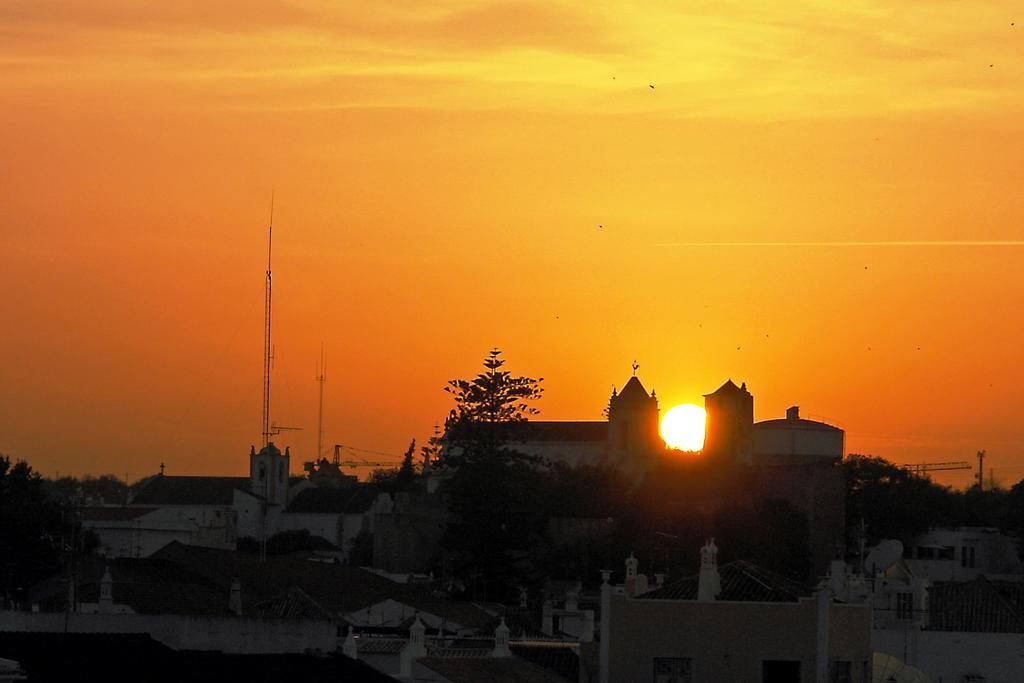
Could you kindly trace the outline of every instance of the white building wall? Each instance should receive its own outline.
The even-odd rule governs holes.
[[[162,506],[133,520],[82,520],[83,527],[91,530],[99,536],[101,553],[108,557],[146,557],[174,540],[188,544],[223,549],[234,549],[237,538],[236,519],[234,511],[228,506]]]
[[[844,432],[835,430],[791,429],[775,427],[759,429],[755,423],[753,433],[753,450],[755,458],[760,455],[818,456],[832,458],[842,458],[844,447]]]
[[[936,581],[970,581],[983,574],[990,579],[1002,579],[1019,580],[1024,579],[1024,567],[1017,553],[1016,541],[995,529],[976,527],[965,527],[956,529],[935,529],[914,539],[908,546],[914,557],[906,559],[907,566],[917,575]],[[921,548],[929,549],[936,554],[942,549],[952,548],[952,559],[917,559]],[[972,549],[973,562],[964,562],[965,549]]]
[[[872,649],[895,657],[925,673],[933,683],[960,683],[965,680],[978,680],[987,683],[1018,683],[1024,680],[1024,634],[1000,633],[975,633],[892,629],[894,630],[872,630]],[[967,676],[980,676],[984,678],[971,679]]]

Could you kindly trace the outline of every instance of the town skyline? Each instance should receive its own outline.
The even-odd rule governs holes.
[[[4,86],[0,91],[4,270],[0,452],[29,460],[42,473],[149,475],[162,463],[179,475],[243,471],[249,445],[259,441],[262,269],[270,194],[276,190],[274,422],[305,428],[280,440],[306,461],[316,444],[316,365],[323,342],[327,360],[325,440],[400,455],[413,437],[422,444],[451,408],[442,389],[449,379],[471,375],[489,349],[500,346],[514,371],[546,378],[541,420],[598,419],[613,386],[625,383],[634,359],[664,408],[700,400],[728,378],[751,387],[757,420],[781,417],[788,405],[845,428],[848,452],[875,454],[897,463],[968,460],[983,448],[997,480],[1012,484],[1024,474],[1024,442],[1016,425],[1024,380],[1019,179],[1024,175],[1021,22],[1005,4],[884,5],[718,3],[714,8],[662,7],[633,12],[625,2],[590,5],[432,3],[429,9],[400,3],[377,11],[283,1],[188,10],[107,2],[37,3],[0,8]],[[972,472],[936,475],[938,482],[968,486]]]

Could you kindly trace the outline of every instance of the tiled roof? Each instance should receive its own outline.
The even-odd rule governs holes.
[[[356,639],[357,650],[359,655],[376,654],[398,654],[405,647],[407,640],[403,638],[386,638],[362,636]]]
[[[970,582],[940,583],[929,587],[929,630],[946,631],[1024,633],[1024,585],[1016,582],[991,581],[982,576]]]
[[[512,644],[510,648],[514,655],[551,671],[564,679],[575,682],[579,680],[580,659],[571,647],[561,647],[530,645],[520,645]]]
[[[721,593],[715,598],[720,601],[796,602],[802,597],[808,597],[811,593],[807,588],[800,584],[747,561],[735,561],[722,565],[719,569]],[[696,600],[698,593],[698,576],[691,576],[668,584],[637,597],[643,599],[680,600]]]
[[[86,603],[97,603],[99,599],[101,579],[105,570],[109,568],[112,581],[112,596],[114,604],[127,605],[138,614],[228,615],[228,592],[226,587],[167,561],[149,558],[140,559],[120,558],[104,561],[97,557],[83,563],[79,569],[78,591],[79,601]],[[30,592],[32,601],[40,604],[48,611],[64,609],[67,599],[67,587],[61,576],[34,586]]]
[[[27,633],[0,632],[0,652],[19,661],[33,682],[52,683],[71,681],[103,681],[107,683],[136,683],[141,680],[151,683],[219,683],[225,681],[302,681],[306,683],[394,683],[394,679],[375,670],[365,663],[335,654],[233,655],[210,651],[174,651],[145,634]]]
[[[121,507],[92,506],[81,508],[81,519],[84,521],[129,521],[143,516],[157,509],[156,507]]]
[[[149,479],[136,493],[132,503],[136,505],[232,505],[235,489],[249,491],[249,479],[244,477],[169,476],[158,475]]]
[[[483,657],[468,657],[446,658],[430,657],[418,659],[418,663],[440,674],[453,683],[479,683],[485,681],[489,683],[564,683],[564,679],[556,674],[541,667],[517,657],[499,658],[485,656]]]
[[[503,617],[511,636],[518,637],[525,635],[529,637],[539,637],[544,635],[541,629],[541,623],[536,613],[527,608],[516,606],[511,606],[505,609]],[[500,618],[495,617],[485,630],[487,632],[493,632],[500,622]]]
[[[423,593],[412,586],[394,583],[365,570],[340,564],[320,562],[286,556],[270,557],[262,563],[256,555],[188,545],[172,542],[151,556],[165,559],[229,587],[232,576],[240,577],[243,596],[243,610],[248,602],[254,604],[278,595],[284,587],[298,587],[330,613],[340,615],[367,607],[390,597],[400,600]]]
[[[268,599],[254,604],[251,611],[262,617],[284,619],[330,620],[331,616],[322,606],[298,587],[291,587],[281,593]]]
[[[370,508],[381,492],[377,487],[365,484],[358,484],[353,486],[343,487],[319,487],[309,488],[300,492],[288,506],[287,511],[297,513],[361,513]]]

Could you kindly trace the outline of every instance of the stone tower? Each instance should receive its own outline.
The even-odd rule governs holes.
[[[747,389],[745,383],[738,387],[729,379],[715,392],[704,396],[707,417],[705,442],[703,452],[709,457],[722,462],[731,463],[752,463],[753,413],[753,397]]]
[[[659,411],[657,399],[653,391],[649,395],[635,374],[629,380],[621,392],[612,395],[609,403],[608,452],[614,456],[627,458],[647,456],[664,449],[664,444],[659,435]]]
[[[263,496],[267,503],[273,505],[286,505],[288,498],[288,484],[290,453],[288,448],[283,454],[271,441],[257,453],[253,446],[250,453],[250,489],[252,493]]]

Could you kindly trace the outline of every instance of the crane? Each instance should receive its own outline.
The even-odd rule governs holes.
[[[972,469],[972,465],[966,461],[952,461],[950,462],[922,463],[900,465],[902,468],[910,471],[916,475],[921,475],[927,472],[933,471],[956,470]]]
[[[336,466],[343,465],[352,468],[361,467],[393,467],[399,465],[401,461],[371,461],[364,459],[341,459],[341,450],[344,449],[352,451],[361,451],[374,454],[388,456],[392,454],[357,448],[340,444],[334,444],[334,452],[333,461]]]

